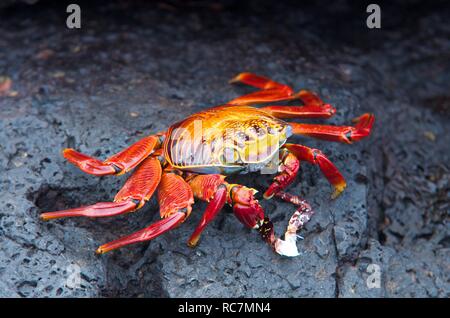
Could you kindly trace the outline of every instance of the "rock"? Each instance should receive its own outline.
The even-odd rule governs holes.
[[[83,5],[83,29],[60,32],[61,13],[48,3],[38,2],[32,10],[20,5],[28,20],[4,8],[0,13],[0,69],[6,69],[19,95],[0,98],[0,164],[2,171],[0,186],[0,297],[378,297],[382,296],[449,297],[448,209],[449,203],[449,137],[447,112],[449,62],[443,58],[448,50],[447,6],[438,10],[420,8],[421,16],[413,21],[421,26],[414,38],[407,37],[410,24],[385,16],[392,31],[369,33],[351,27],[361,22],[336,16],[333,10],[347,16],[355,12],[347,1],[339,1],[330,9],[310,4],[297,8],[287,4],[261,6],[255,2],[237,7],[238,3],[231,1],[219,10],[207,7],[187,12],[177,5],[170,11],[152,4],[133,4]],[[363,112],[373,111],[377,119],[373,135],[362,142],[351,146],[295,137],[291,141],[320,149],[336,164],[348,181],[348,188],[337,200],[330,200],[331,188],[317,167],[302,163],[300,176],[289,189],[309,201],[316,213],[297,243],[301,256],[291,259],[275,255],[256,233],[244,228],[227,207],[205,231],[197,248],[191,250],[185,244],[207,205],[196,202],[191,218],[177,229],[148,243],[134,245],[103,256],[93,254],[98,245],[142,228],[158,219],[158,208],[154,199],[137,213],[110,219],[68,219],[43,223],[37,217],[43,212],[111,200],[127,176],[98,178],[86,175],[64,161],[60,154],[62,148],[71,147],[104,159],[147,134],[158,132],[188,115],[207,107],[225,102],[250,90],[244,87],[227,85],[227,81],[242,70],[270,76],[297,89],[307,88],[316,91],[339,112],[326,123],[345,125]],[[260,200],[266,212],[275,222],[276,233],[283,233],[294,207],[284,202]],[[229,179],[263,190],[271,180],[271,175],[244,175]],[[380,288],[369,288],[366,281],[373,272],[367,269],[370,264],[380,265]],[[51,58],[35,59],[44,48],[53,52]],[[432,131],[436,138],[432,141],[423,136],[424,131]],[[113,24],[109,18],[111,12],[118,14]]]

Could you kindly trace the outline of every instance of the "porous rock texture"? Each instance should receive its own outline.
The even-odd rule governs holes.
[[[350,5],[350,1],[335,1],[327,6],[306,2],[301,6],[290,3],[238,2],[114,2],[95,5],[82,1],[82,29],[70,30],[65,27],[65,6],[58,2],[40,1],[33,5],[15,4],[0,10],[0,75],[12,79],[12,92],[0,98],[0,297],[322,297],[450,297],[449,270],[449,138],[450,26],[446,20],[450,10],[443,0],[427,7],[417,2],[385,3],[381,30],[368,30],[365,25],[366,14],[364,6]],[[298,89],[306,88],[317,92],[339,111],[327,124],[349,124],[353,118],[369,110],[377,115],[372,137],[351,146],[295,137],[291,141],[321,149],[339,168],[348,181],[348,188],[337,200],[330,200],[331,188],[316,166],[302,164],[300,176],[288,190],[307,199],[317,213],[301,234],[305,239],[298,242],[300,257],[286,259],[275,254],[254,232],[243,227],[227,207],[206,230],[197,249],[188,248],[186,242],[206,205],[196,202],[190,218],[180,227],[148,243],[138,244],[98,257],[94,252],[98,245],[139,229],[160,218],[154,198],[137,213],[110,219],[67,219],[42,223],[37,216],[42,212],[111,200],[127,177],[97,177],[86,175],[63,160],[59,151],[68,146],[103,159],[148,134],[155,133],[192,113],[251,91],[247,87],[227,85],[227,81],[242,70],[262,74]],[[277,233],[283,233],[294,207],[276,200],[260,201],[275,224]],[[263,191],[273,177],[254,174],[231,179]],[[380,274],[380,284],[372,280],[373,271]]]

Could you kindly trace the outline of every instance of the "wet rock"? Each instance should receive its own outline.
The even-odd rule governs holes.
[[[395,20],[390,33],[347,32],[357,20],[345,24],[337,13],[351,18],[357,11],[345,1],[335,3],[335,12],[308,4],[299,9],[285,3],[275,7],[251,3],[239,6],[232,1],[219,10],[207,6],[191,10],[166,10],[154,4],[127,4],[127,8],[114,3],[83,8],[83,29],[68,33],[60,24],[60,12],[48,3],[0,11],[0,70],[7,70],[19,95],[0,97],[0,161],[2,172],[0,187],[0,297],[69,297],[102,296],[140,297],[356,297],[402,296],[449,297],[448,274],[449,140],[448,119],[435,109],[445,109],[449,62],[441,57],[448,49],[447,7],[438,5],[438,10],[421,10],[422,16],[415,20],[421,25],[416,36],[409,36],[409,23]],[[161,131],[189,114],[249,92],[250,88],[228,85],[227,81],[240,71],[250,71],[270,76],[297,89],[307,88],[316,91],[339,110],[327,123],[348,125],[351,119],[367,111],[375,112],[377,120],[372,138],[351,146],[295,137],[291,141],[320,149],[336,164],[348,181],[348,188],[337,200],[330,200],[331,188],[317,168],[303,163],[299,177],[288,190],[307,199],[317,214],[300,234],[305,238],[297,242],[301,256],[291,259],[277,256],[260,239],[256,233],[244,228],[227,207],[205,231],[197,249],[187,248],[186,242],[207,205],[197,202],[189,220],[175,230],[148,243],[139,244],[102,256],[93,254],[98,245],[142,228],[158,219],[158,209],[154,199],[138,212],[112,219],[69,219],[42,223],[37,216],[42,212],[111,200],[127,176],[97,178],[83,174],[60,157],[60,150],[69,146],[104,159],[145,135]],[[260,200],[266,212],[275,222],[276,233],[283,233],[294,208],[285,202]],[[264,190],[273,177],[266,175],[247,175],[233,178],[237,182]],[[380,288],[368,288],[367,281],[372,272],[367,270],[370,264],[380,265]],[[35,59],[45,49],[55,52],[49,58]],[[433,131],[435,140],[424,137],[426,131]],[[120,17],[124,9],[133,19]],[[331,26],[337,33],[322,33]],[[320,19],[311,19],[320,12]]]
[[[448,297],[449,293],[449,286],[444,277],[448,276],[447,263],[450,255],[447,249],[441,249],[440,253],[436,256],[429,252],[422,252],[418,249],[410,250],[403,249],[399,251],[396,251],[390,247],[382,246],[376,240],[371,240],[368,248],[361,253],[355,265],[346,264],[342,269],[342,276],[339,282],[339,286],[340,296],[345,297]],[[421,247],[431,249],[435,247],[428,245]]]

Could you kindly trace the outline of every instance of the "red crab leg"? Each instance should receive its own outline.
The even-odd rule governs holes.
[[[336,167],[320,150],[314,149],[300,145],[296,144],[285,144],[284,147],[292,153],[301,161],[306,161],[314,165],[318,165],[320,169],[330,183],[334,188],[334,193],[332,194],[332,198],[336,198],[346,187],[346,181],[342,175]]]
[[[295,240],[284,241],[275,237],[272,223],[268,218],[264,216],[264,212],[258,201],[254,197],[256,190],[235,184],[229,184],[224,181],[225,176],[217,175],[197,175],[188,181],[192,188],[196,197],[206,200],[215,192],[213,199],[211,200],[203,217],[199,225],[191,237],[189,243],[192,246],[196,244],[198,240],[198,236],[204,228],[220,210],[226,201],[231,205],[236,216],[245,226],[258,230],[261,236],[277,253],[287,256],[294,256],[298,255]]]
[[[193,233],[189,239],[188,244],[191,248],[192,247],[196,246],[199,240],[201,234],[205,228],[216,216],[226,203],[228,191],[226,185],[222,183],[217,189],[215,194],[213,198],[209,203],[198,225]]]
[[[300,207],[300,209],[311,209],[311,206],[306,201],[306,200],[301,199],[299,196],[288,193],[283,191],[278,191],[280,192],[275,193],[275,197],[276,197],[284,201]]]
[[[164,172],[161,181],[158,191],[158,201],[160,209],[160,214],[161,218],[165,218],[178,211],[187,213],[187,217],[191,213],[192,207],[190,206],[194,203],[194,199],[192,190],[188,183],[180,176],[174,173],[170,173]]]
[[[289,123],[293,129],[293,133],[330,141],[341,142],[350,144],[356,141],[358,141],[369,135],[375,119],[373,114],[366,113],[354,120],[356,126],[342,126],[320,125],[311,124]]]
[[[160,207],[160,214],[163,219],[149,226],[134,233],[103,245],[97,249],[97,253],[102,254],[115,249],[131,244],[151,240],[168,231],[176,227],[184,221],[189,215],[191,211],[191,206],[194,202],[192,190],[188,184],[179,176],[173,173],[163,173],[159,187],[158,194],[158,200]]]
[[[309,203],[305,200],[296,195],[291,194],[283,191],[279,191],[274,195],[278,198],[284,201],[292,204],[296,206],[297,208],[295,212],[291,217],[289,224],[290,226],[295,225],[295,230],[294,235],[296,231],[301,230],[306,223],[311,219],[314,214],[314,212],[311,207]],[[291,227],[291,230],[294,230],[294,228]],[[288,227],[288,233],[289,231],[289,225]],[[293,222],[295,219],[295,224]]]
[[[143,161],[133,174],[128,179],[122,188],[115,197],[114,202],[102,202],[87,206],[54,212],[47,212],[40,215],[43,220],[47,220],[65,217],[78,217],[82,216],[95,218],[98,217],[106,217],[113,216],[133,211],[139,209],[150,199],[159,183],[161,178],[161,166],[159,160],[153,156]]]
[[[245,72],[239,74],[232,79],[231,79],[229,83],[241,83],[258,88],[264,90],[275,88],[283,88],[287,86],[288,85],[281,84],[274,81],[268,78],[251,73]]]
[[[260,108],[270,113],[274,116],[278,118],[328,118],[332,116],[336,113],[336,109],[329,104],[325,104],[317,95],[311,92],[306,90],[301,90],[296,96],[305,104],[302,106],[267,106]]]
[[[191,247],[196,246],[204,229],[216,216],[221,210],[227,201],[228,195],[228,183],[224,182],[225,176],[216,174],[210,175],[192,175],[187,177],[187,181],[193,190],[194,197],[209,203],[197,227],[189,239],[188,244]]]
[[[296,156],[288,152],[282,160],[282,164],[280,165],[281,171],[274,179],[273,183],[269,187],[265,192],[263,196],[266,199],[270,199],[271,197],[291,184],[296,177],[300,166],[300,163]]]
[[[241,73],[231,80],[230,83],[235,83],[239,82],[262,89],[259,91],[255,92],[236,98],[226,104],[232,105],[247,105],[259,103],[272,102],[288,100],[295,98],[292,88],[286,85],[278,83],[267,78],[250,73]]]
[[[256,92],[241,96],[228,102],[227,104],[234,105],[249,105],[261,103],[282,101],[294,99],[293,93],[292,89],[286,86],[285,88],[276,88],[258,91]]]
[[[107,159],[103,162],[99,160],[69,148],[63,150],[63,156],[70,162],[77,166],[83,171],[89,174],[100,176],[114,174],[119,175],[127,172],[135,167],[147,157],[151,154],[155,147],[156,147],[160,144],[160,140],[158,136],[149,136],[140,140],[129,147]]]
[[[99,247],[95,252],[99,254],[103,254],[115,249],[128,245],[140,242],[151,240],[172,229],[176,227],[183,222],[186,217],[186,214],[182,212],[174,212],[172,215],[153,224],[132,234],[123,237],[111,242],[105,244]]]
[[[314,106],[316,105],[308,106],[266,106],[260,109],[267,111],[275,117],[280,118],[330,118],[335,114],[336,110],[332,106],[327,104],[323,106]]]
[[[272,242],[275,250],[280,254],[294,256],[298,253],[294,247],[297,237],[297,231],[302,229],[305,224],[310,220],[314,212],[306,201],[297,196],[281,191],[285,188],[296,178],[300,164],[299,159],[291,153],[288,152],[284,157],[281,167],[281,173],[275,177],[274,181],[264,194],[264,199],[269,199],[274,196],[284,201],[294,204],[297,208],[291,217],[286,231],[284,236],[284,240],[277,239]]]

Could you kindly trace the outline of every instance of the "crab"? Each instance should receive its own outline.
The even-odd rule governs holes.
[[[161,219],[145,228],[99,247],[96,252],[102,254],[129,244],[151,240],[183,223],[191,214],[194,198],[207,202],[207,207],[198,225],[188,240],[188,246],[196,246],[204,229],[216,216],[226,204],[231,206],[237,219],[246,226],[259,232],[262,238],[279,254],[286,256],[299,256],[297,245],[297,231],[301,230],[315,213],[304,199],[284,191],[297,177],[301,161],[317,165],[334,189],[332,198],[336,198],[346,187],[346,181],[334,164],[319,150],[298,144],[285,143],[292,134],[350,144],[368,136],[374,123],[374,115],[366,113],[355,119],[353,126],[337,126],[288,122],[283,119],[292,118],[329,118],[335,114],[336,108],[322,101],[314,92],[303,90],[296,93],[291,87],[252,73],[240,73],[229,83],[242,83],[258,88],[258,90],[234,99],[225,104],[200,111],[172,125],[166,131],[147,136],[118,153],[102,161],[69,148],[63,150],[63,157],[86,173],[97,176],[120,175],[135,169],[112,202],[100,202],[92,205],[60,211],[41,213],[41,219],[47,220],[65,217],[109,217],[140,210],[156,191]],[[225,180],[227,175],[251,173],[250,172],[277,174],[263,195],[264,199],[278,198],[294,205],[294,210],[283,238],[275,236],[273,225],[256,198],[257,190],[239,184],[229,183]],[[301,106],[269,105],[278,101],[302,101]],[[259,108],[253,106],[259,104],[267,105]]]

